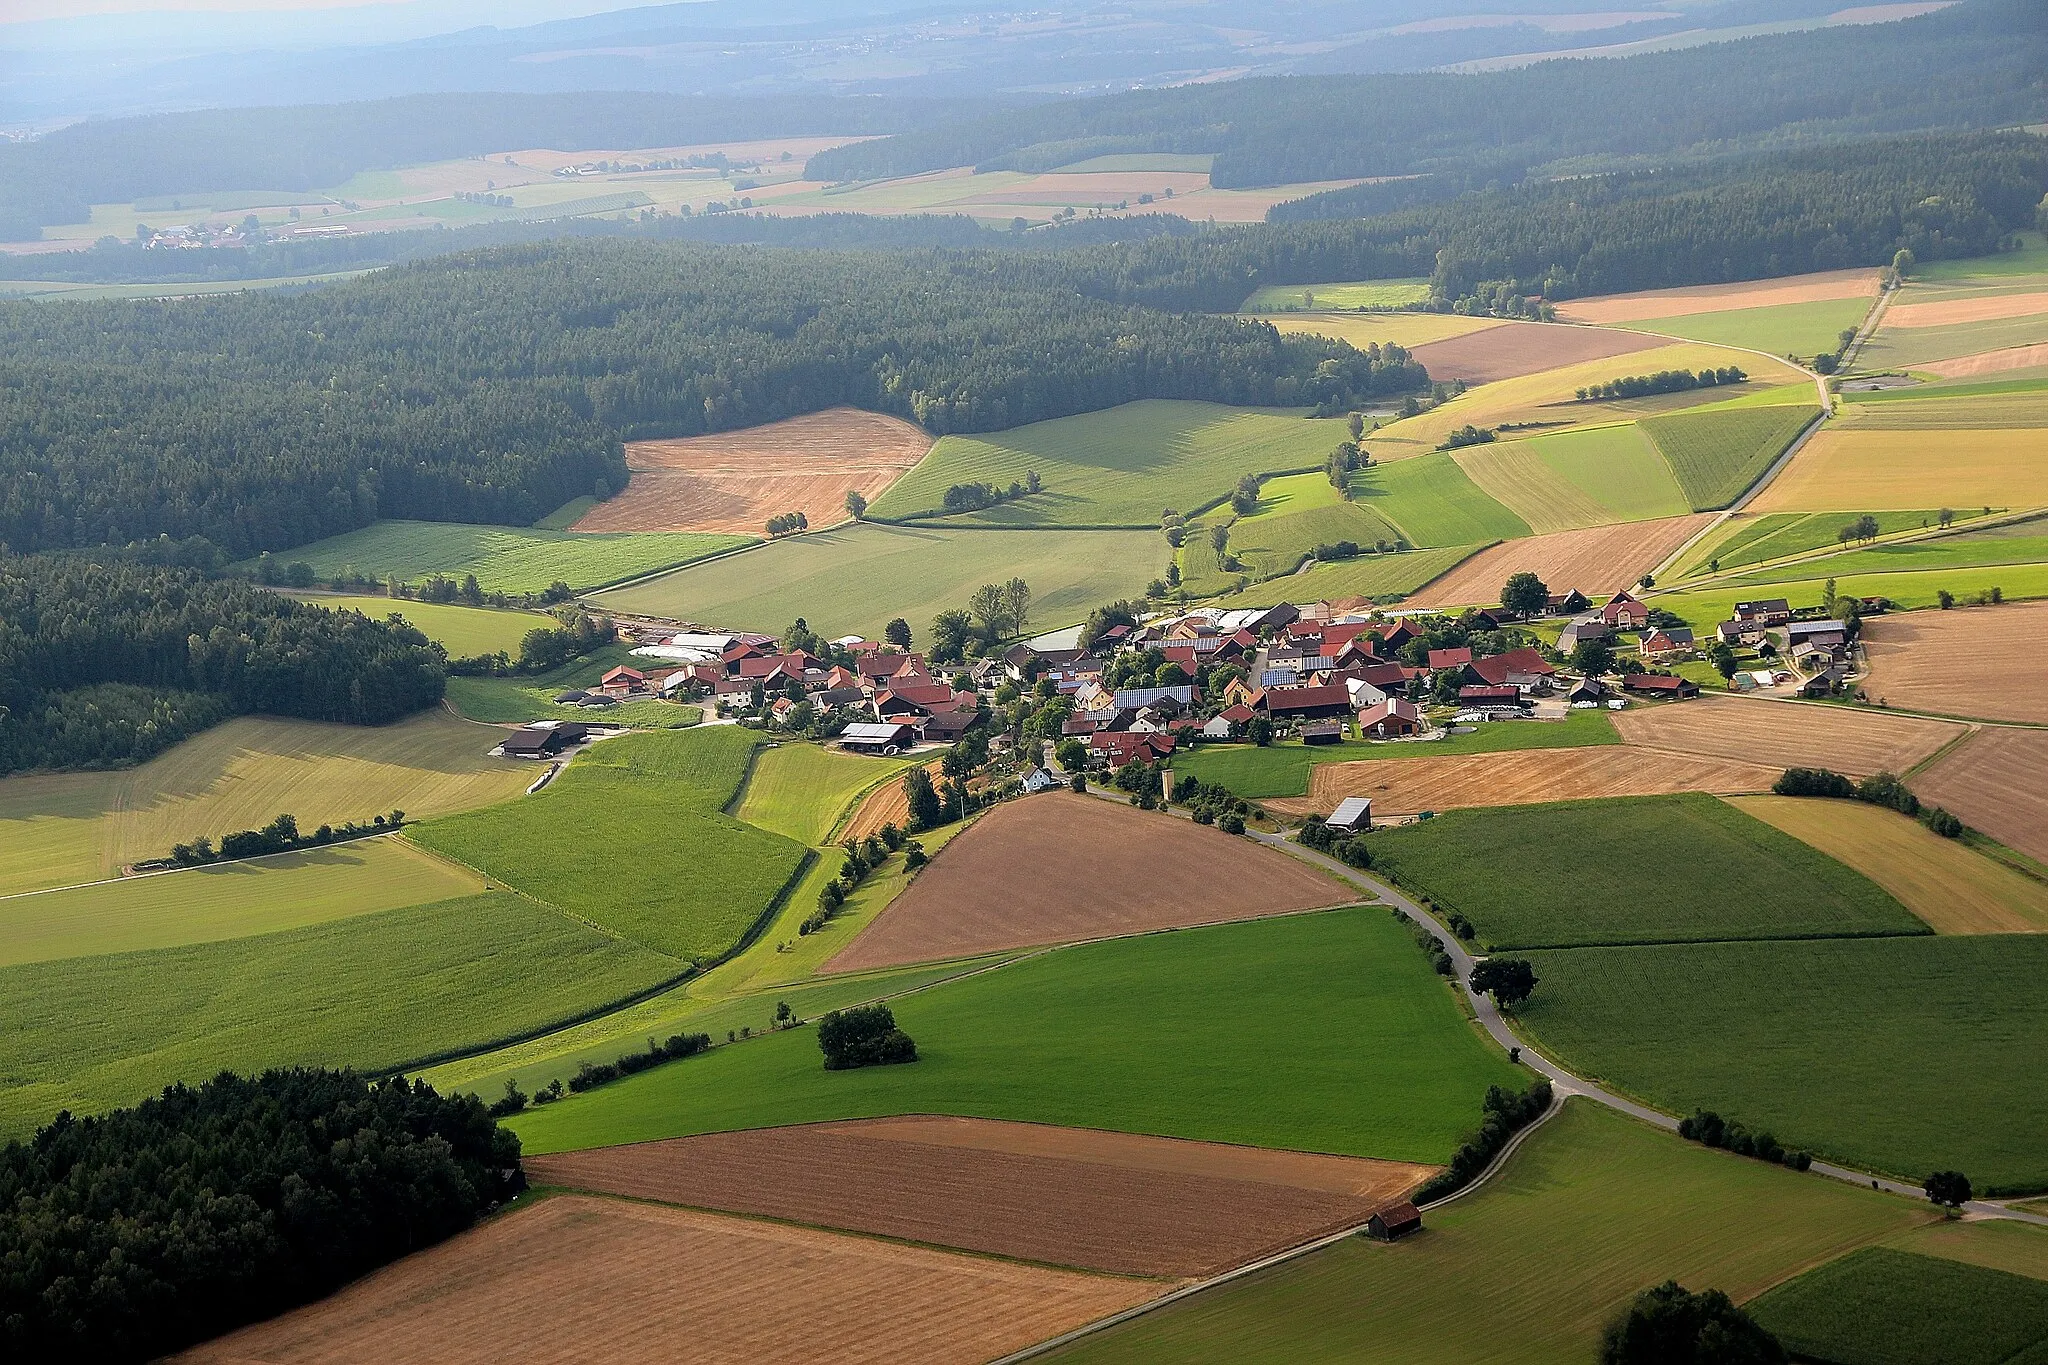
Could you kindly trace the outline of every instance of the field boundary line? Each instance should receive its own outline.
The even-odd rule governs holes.
[[[1769,583],[1750,585],[1741,581],[1755,574],[1811,564],[1878,546],[1918,544],[1976,532],[1994,530],[2048,517],[2048,507],[2018,508],[1947,526],[1920,527],[1884,534],[1855,546],[1837,543],[1684,579],[1682,587],[1663,589],[1668,592],[1688,592],[1714,584],[1767,587]],[[1886,573],[1935,573],[1941,569],[1871,569],[1865,576]],[[1960,567],[1953,572],[1968,572],[1972,568],[2008,567],[2000,564]],[[1724,512],[1713,525],[1717,526],[1735,513]],[[2009,567],[2029,566],[2035,561],[2018,561]],[[1821,513],[1794,513],[1801,517],[1825,515]]]
[[[225,867],[259,863],[265,860],[342,847],[402,832],[405,826],[394,826],[348,839],[339,839],[323,845],[317,845],[234,859],[218,859],[210,863],[155,869],[91,881],[32,889],[0,895],[0,902],[65,891],[135,882],[178,873],[202,871],[211,867]],[[416,845],[410,846],[432,857],[444,856]],[[454,859],[445,859],[460,866],[468,867]]]

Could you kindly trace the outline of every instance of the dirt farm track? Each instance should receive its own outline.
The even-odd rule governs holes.
[[[588,1196],[547,1198],[378,1271],[327,1299],[172,1357],[180,1365],[468,1365],[804,1365],[824,1361],[882,1365],[947,1365],[996,1357],[1155,1296],[1158,1282],[1096,1276],[758,1221]]]
[[[913,1116],[716,1134],[534,1158],[526,1166],[536,1182],[704,1208],[774,1217],[1041,1262],[1130,1275],[1178,1277],[1210,1274],[1359,1221],[1429,1177],[1434,1167],[1042,1125],[939,1116]]]
[[[1358,893],[1289,857],[1164,814],[1143,812],[1093,797],[1058,791],[997,805],[956,838],[876,920],[825,966],[833,973],[963,957],[1000,950],[1240,919],[1353,903]]]
[[[816,529],[845,521],[844,494],[855,489],[872,501],[928,452],[934,439],[914,425],[894,417],[848,408],[838,408],[745,429],[700,437],[632,442],[625,447],[630,479],[625,491],[588,511],[572,528],[584,532],[675,531],[760,535],[770,517],[801,510]]]

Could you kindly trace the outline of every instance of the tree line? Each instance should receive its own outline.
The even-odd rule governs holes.
[[[360,724],[386,723],[440,700],[446,678],[440,651],[410,625],[328,610],[195,570],[67,554],[0,557],[0,773],[32,768],[109,767],[138,761],[231,715],[257,712]]]
[[[350,1072],[297,1068],[246,1079],[226,1072],[196,1088],[178,1084],[136,1106],[89,1119],[63,1113],[29,1139],[0,1148],[0,1353],[13,1360],[145,1361],[323,1296],[361,1274],[458,1233],[521,1187],[518,1138],[494,1124],[477,1098],[439,1095],[424,1082],[368,1081]]]
[[[432,258],[308,294],[245,294],[173,303],[0,304],[0,538],[18,550],[119,543],[148,535],[204,536],[238,555],[304,543],[391,516],[526,525],[574,497],[626,486],[622,439],[720,432],[844,403],[906,417],[937,433],[997,429],[1154,396],[1333,408],[1418,385],[1426,376],[1405,354],[1306,337],[1235,319],[1177,317],[1132,303],[1083,296],[1063,257],[1010,252],[771,253],[744,247],[594,241],[549,243]]]

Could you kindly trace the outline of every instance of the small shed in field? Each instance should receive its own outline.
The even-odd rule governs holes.
[[[1348,797],[1340,801],[1325,823],[1330,828],[1352,834],[1371,830],[1371,799],[1362,797]]]
[[[1367,1234],[1376,1240],[1391,1242],[1422,1228],[1421,1214],[1412,1203],[1405,1201],[1375,1212],[1366,1223]]]

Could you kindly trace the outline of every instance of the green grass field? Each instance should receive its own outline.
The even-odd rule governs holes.
[[[1880,544],[1744,575],[1744,583],[1768,583],[1779,577],[1806,578],[1822,573],[1843,577],[1897,573],[1918,573],[2008,565],[2034,565],[2048,559],[2048,522],[2039,521],[2012,527],[1892,544]]]
[[[2048,596],[2048,564],[2006,564],[1993,567],[1905,572],[1842,574],[1836,578],[1838,592],[1845,595],[1886,596],[1901,610],[1936,606],[1938,591],[1946,590],[1965,601],[1979,592],[1998,586],[2008,600]],[[1767,573],[1718,583],[1711,588],[1654,595],[1654,604],[1671,611],[1699,630],[1711,630],[1716,623],[1729,619],[1734,602],[1764,596],[1785,597],[1794,608],[1820,605],[1834,560],[1830,558],[1799,564],[1798,571],[1815,576],[1792,580],[1775,580]]]
[[[0,1133],[20,1135],[67,1107],[82,1114],[133,1102],[174,1081],[201,1081],[226,1067],[247,1072],[278,1064],[349,1065],[376,1071],[455,1050],[478,1048],[594,1010],[672,979],[688,965],[614,938],[517,896],[498,893],[391,910],[283,932],[159,950],[27,964],[0,970]]]
[[[1177,772],[1191,773],[1205,782],[1218,782],[1248,800],[1306,795],[1313,766],[1330,762],[1427,757],[1530,749],[1567,748],[1620,742],[1606,712],[1574,710],[1565,720],[1554,722],[1504,722],[1484,724],[1469,732],[1426,743],[1378,743],[1350,740],[1331,745],[1306,746],[1298,741],[1282,741],[1263,747],[1248,744],[1202,745],[1176,755],[1172,765]]]
[[[854,798],[872,786],[911,765],[912,759],[879,759],[827,749],[810,743],[786,743],[763,749],[755,759],[735,815],[743,821],[814,847],[824,845]]]
[[[1707,538],[1689,552],[1680,570],[1682,577],[1714,571],[1723,572],[1772,559],[1827,548],[1841,548],[1838,532],[1864,514],[1854,512],[1827,513],[1779,513],[1737,516],[1723,524],[1717,536]],[[1882,535],[1937,526],[1938,511],[1873,513]]]
[[[1702,413],[1681,413],[1646,419],[1640,424],[1663,453],[1695,510],[1713,510],[1727,506],[1753,484],[1818,414],[1812,406],[1773,406]]]
[[[565,531],[598,503],[594,495],[585,495],[571,500],[534,523],[535,529]]]
[[[1428,1162],[1442,1162],[1475,1122],[1485,1086],[1525,1080],[1470,1024],[1402,927],[1383,910],[1366,908],[1143,936],[1058,950],[904,999],[894,1012],[921,1052],[916,1064],[834,1073],[823,1070],[812,1030],[792,1031],[643,1074],[517,1120],[527,1152],[544,1152],[759,1125],[902,1113],[945,1113],[1064,1124]]]
[[[1820,1267],[1766,1293],[1750,1306],[1752,1314],[1799,1358],[1837,1365],[1992,1365],[2048,1359],[2048,1281],[1883,1247],[1869,1247]]]
[[[578,588],[593,587],[673,567],[749,543],[747,538],[689,533],[582,534],[543,529],[389,520],[277,554],[279,562],[306,562],[325,580],[350,569],[381,579],[392,574],[407,582],[420,582],[433,572],[456,578],[475,573],[484,591],[539,592],[558,579]]]
[[[1148,581],[1162,576],[1173,552],[1158,532],[993,531],[931,526],[904,527],[867,524],[785,538],[757,549],[596,597],[598,604],[613,610],[717,622],[724,628],[781,633],[799,616],[828,637],[856,631],[875,639],[894,616],[908,618],[920,639],[929,620],[941,610],[963,608],[976,586],[1022,576],[1034,591],[1029,630],[1040,631],[1076,623],[1103,602],[1141,596]]]
[[[78,956],[146,950],[280,931],[407,906],[457,898],[485,890],[480,878],[396,838],[382,837],[265,858],[3,898],[0,906],[0,966]]]
[[[1838,349],[1840,331],[1859,327],[1874,301],[1869,296],[1692,314],[1614,324],[1623,329],[1670,335],[1701,342],[1760,350],[1775,356],[1791,354],[1810,359],[1815,354]]]
[[[1938,390],[1918,396],[1917,400],[1853,405],[1845,411],[1855,430],[2048,429],[2048,391],[2037,390],[1952,396]]]
[[[501,677],[449,677],[445,697],[458,712],[469,719],[492,724],[518,723],[547,719],[593,721],[644,729],[686,728],[702,721],[702,707],[650,699],[629,701],[595,711],[554,703],[553,696],[569,688],[592,688],[610,668],[621,665],[640,667],[648,662],[635,657],[626,643],[604,646],[556,668],[536,674]]]
[[[1230,553],[1247,567],[1242,571],[1257,581],[1293,572],[1317,546],[1348,541],[1369,548],[1384,542],[1390,546],[1404,537],[1400,530],[1363,505],[1343,499],[1322,472],[1277,478],[1263,485],[1257,512],[1237,518],[1227,506],[1214,510],[1193,522],[1179,557],[1185,585],[1192,594],[1205,595],[1224,590],[1235,582],[1239,572],[1226,573],[1209,537],[1213,526],[1230,525]]]
[[[1465,546],[1531,535],[1528,523],[1480,488],[1450,454],[1435,453],[1376,465],[1352,475],[1353,497],[1400,529],[1411,544],[1426,547]]]
[[[529,631],[554,625],[550,619],[536,613],[392,599],[383,596],[306,592],[294,592],[285,594],[333,610],[353,610],[375,621],[396,613],[445,648],[451,659],[505,652],[517,658],[522,640]]]
[[[1427,822],[1381,832],[1371,839],[1376,868],[1470,919],[1487,949],[1926,933],[1927,927],[1867,877],[1711,795],[1686,794],[1449,811]]]
[[[603,742],[576,759],[547,789],[520,801],[410,827],[410,838],[615,934],[676,958],[716,957],[730,950],[775,902],[807,856],[801,844],[723,815],[739,784],[755,735],[734,726],[687,731],[643,733]]]
[[[1691,509],[1667,462],[1639,425],[1632,423],[1590,428],[1471,447],[1457,453],[1458,463],[1477,484],[1523,519],[1538,534],[1627,521],[1683,515]]]
[[[1971,397],[2006,397],[2020,395],[2038,395],[2048,391],[2048,377],[2040,366],[2007,372],[2014,377],[1990,379],[1972,377],[1944,380],[1899,388],[1863,391],[1846,391],[1839,395],[1851,410],[1876,409],[1903,403],[1917,404],[1932,399],[1947,399]]]
[[[1708,1108],[1820,1155],[1917,1180],[1933,1169],[1961,1169],[1982,1189],[2048,1190],[2048,1147],[2038,1140],[2048,1121],[2048,1089],[2039,1084],[2038,1058],[2048,1042],[2048,1000],[2038,987],[2048,969],[2048,935],[1844,939],[1571,949],[1531,954],[1541,984],[1519,1013],[1531,1036],[1572,1070],[1608,1080],[1672,1113]]]
[[[536,775],[524,765],[487,757],[504,733],[431,709],[389,726],[366,727],[265,717],[238,717],[193,737],[138,767],[118,771],[15,776],[0,780],[0,895],[110,878],[129,863],[168,855],[174,844],[265,825],[279,813],[291,812],[305,829],[360,820],[399,807],[415,819],[517,797]]]
[[[1249,313],[1265,313],[1366,308],[1394,308],[1428,299],[1430,282],[1425,278],[1410,278],[1328,283],[1305,286],[1267,286],[1254,291],[1242,304],[1239,311]]]
[[[1439,548],[1385,555],[1365,555],[1357,559],[1312,565],[1298,574],[1286,575],[1249,586],[1243,593],[1230,593],[1221,604],[1230,607],[1268,606],[1280,603],[1366,597],[1383,604],[1395,602],[1448,571],[1482,547],[1477,545]]]
[[[1925,363],[2048,341],[2048,313],[2030,316],[1912,328],[1880,326],[1855,357],[1857,368],[1864,371],[1907,370]],[[1904,296],[1895,305],[1917,301]]]
[[[1194,401],[1145,400],[1098,412],[1041,422],[986,435],[943,437],[923,460],[877,499],[872,509],[876,517],[898,518],[936,515],[949,485],[986,481],[1004,488],[1035,470],[1043,481],[1045,491],[981,512],[948,518],[949,525],[1158,527],[1163,508],[1189,513],[1228,496],[1242,475],[1320,467],[1347,434],[1343,419],[1313,419],[1294,411],[1236,408]]]
[[[1912,1226],[1930,1215],[1909,1203],[1688,1144],[1579,1098],[1522,1144],[1501,1174],[1468,1196],[1425,1215],[1424,1231],[1390,1246],[1358,1238],[1214,1289],[1078,1342],[1047,1357],[1064,1365],[1305,1365],[1382,1360],[1406,1365],[1581,1365],[1596,1358],[1600,1329],[1636,1292],[1674,1277],[1691,1289],[1720,1288],[1740,1300],[1814,1264]]]

